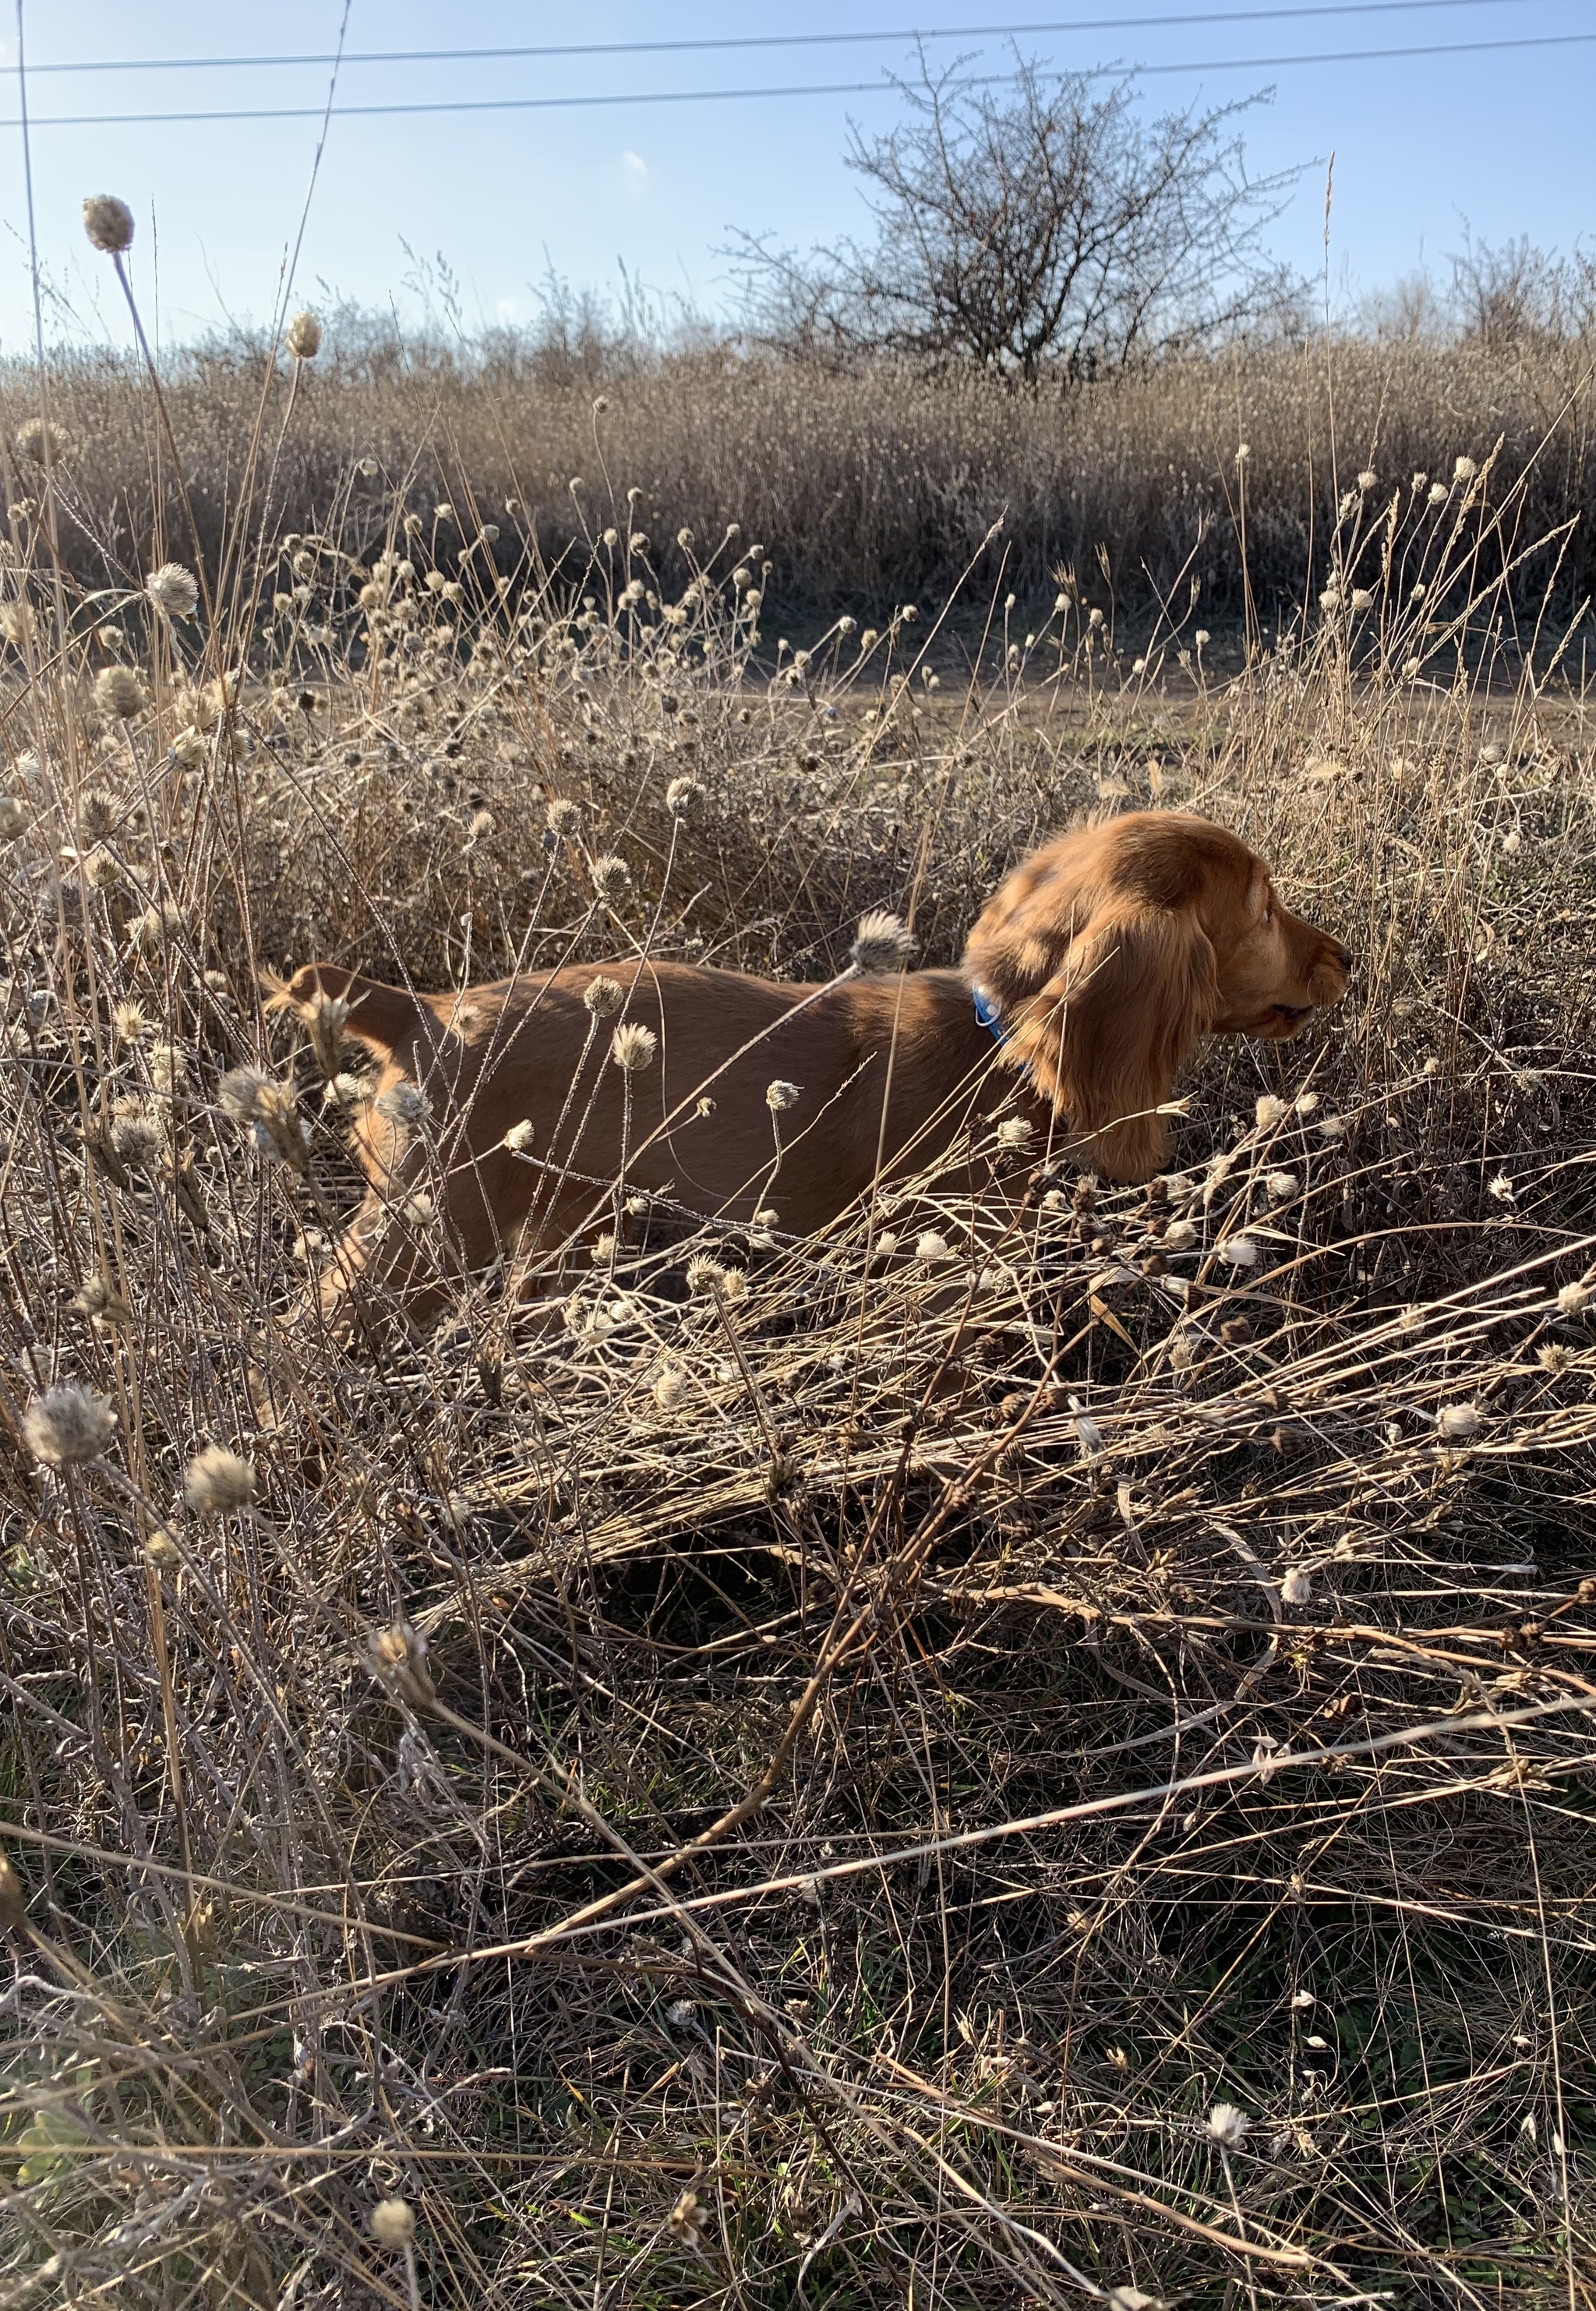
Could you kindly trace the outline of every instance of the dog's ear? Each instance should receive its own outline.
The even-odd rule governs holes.
[[[1149,1177],[1167,1157],[1169,1122],[1156,1112],[1170,1096],[1177,1072],[1211,1025],[1219,1002],[1216,955],[1193,908],[1100,903],[1096,910],[1062,918],[1037,894],[989,928],[990,909],[972,935],[964,961],[973,978],[996,999],[1005,1032],[1004,1058],[1026,1070],[1039,1095],[1051,1103],[1071,1132],[1087,1144],[1078,1151],[1086,1160],[1112,1178],[1137,1182]]]

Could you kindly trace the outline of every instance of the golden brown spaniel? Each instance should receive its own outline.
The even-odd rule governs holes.
[[[458,992],[420,996],[327,963],[306,965],[275,998],[310,1025],[345,1032],[377,1056],[381,1076],[358,1112],[353,1139],[371,1187],[321,1287],[327,1313],[389,1295],[415,1323],[438,1312],[447,1273],[483,1268],[504,1247],[519,1246],[549,1286],[576,1239],[636,1194],[702,1216],[746,1222],[771,1208],[782,1234],[806,1234],[834,1219],[880,1180],[929,1164],[978,1118],[1017,1097],[1049,1134],[1053,1151],[1118,1181],[1143,1181],[1164,1162],[1174,1077],[1204,1036],[1217,1032],[1285,1039],[1345,993],[1351,958],[1340,941],[1287,911],[1262,860],[1237,836],[1193,815],[1131,813],[1057,838],[1011,872],[972,929],[960,969],[847,974],[818,989],[645,958],[573,966]]]

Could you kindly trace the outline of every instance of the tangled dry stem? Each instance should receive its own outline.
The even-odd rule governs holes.
[[[1,1408],[5,1434],[0,1924],[10,1944],[5,2301],[669,2303],[1052,2303],[1152,2298],[1523,2304],[1574,2298],[1590,2282],[1592,1592],[1591,737],[1587,700],[1541,656],[1513,685],[1490,654],[1496,597],[1455,589],[1437,619],[1389,569],[1372,626],[1336,601],[1223,686],[1107,669],[1083,615],[950,702],[915,674],[922,634],[899,622],[771,671],[732,546],[670,599],[612,562],[449,574],[391,501],[386,536],[302,534],[252,571],[203,641],[144,608],[137,571],[115,612],[141,685],[132,713],[92,695],[105,603],[66,599],[23,538],[6,583],[38,612],[12,652]],[[535,1302],[511,1268],[460,1282],[446,1323],[377,1359],[292,1311],[355,1194],[344,1135],[367,1091],[337,1022],[263,1017],[254,972],[327,954],[442,986],[587,955],[645,952],[824,979],[884,907],[939,962],[1015,855],[1077,811],[1178,801],[1233,823],[1364,959],[1355,1000],[1306,1046],[1216,1049],[1187,1098],[1180,1175],[1111,1193],[1060,1169],[1016,1118],[989,1127],[1010,1212],[971,1205],[963,1159],[812,1241],[783,1235],[778,1202],[742,1235],[596,1182],[594,1234],[545,1261]],[[40,1450],[40,1403],[65,1384],[105,1400],[92,1454]],[[435,1228],[425,1103],[410,1102],[407,1225]],[[1485,474],[1456,486],[1454,563],[1499,511]],[[266,1365],[286,1417],[261,1431],[249,1373]]]

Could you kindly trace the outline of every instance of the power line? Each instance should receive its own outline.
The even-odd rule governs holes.
[[[892,83],[878,80],[861,83],[819,83],[677,91],[654,90],[548,97],[334,106],[333,118],[343,118],[501,113],[886,93]],[[1393,48],[1089,68],[1078,76],[1086,79],[1148,77],[1238,70],[1252,73],[1299,66],[1410,60],[1596,45],[1596,32]],[[30,116],[30,128],[323,119],[327,107],[316,106],[78,116]],[[1015,83],[1016,74],[974,75],[964,85],[981,88]],[[21,126],[20,118],[0,119],[0,128]]]
[[[929,28],[446,49],[304,54],[110,60],[66,60],[29,65],[29,77],[76,73],[216,69],[484,61],[781,49],[971,39],[998,39],[1345,16],[1384,15],[1465,6],[1530,5],[1531,0],[1318,0],[1313,4],[1141,16]],[[0,65],[0,72],[15,74],[18,65]]]

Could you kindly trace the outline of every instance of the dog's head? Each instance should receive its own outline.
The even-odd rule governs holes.
[[[1236,835],[1193,815],[1147,812],[1129,815],[1064,836],[1027,859],[999,888],[969,936],[964,966],[999,1007],[1008,1056],[1090,1146],[1091,1159],[1114,1178],[1142,1180],[1156,1170],[1166,1154],[1168,1123],[1156,1111],[1169,1099],[1176,1072],[1207,1033],[1244,1033],[1283,1041],[1345,993],[1352,958],[1340,941],[1296,917],[1278,899],[1267,865]]]

